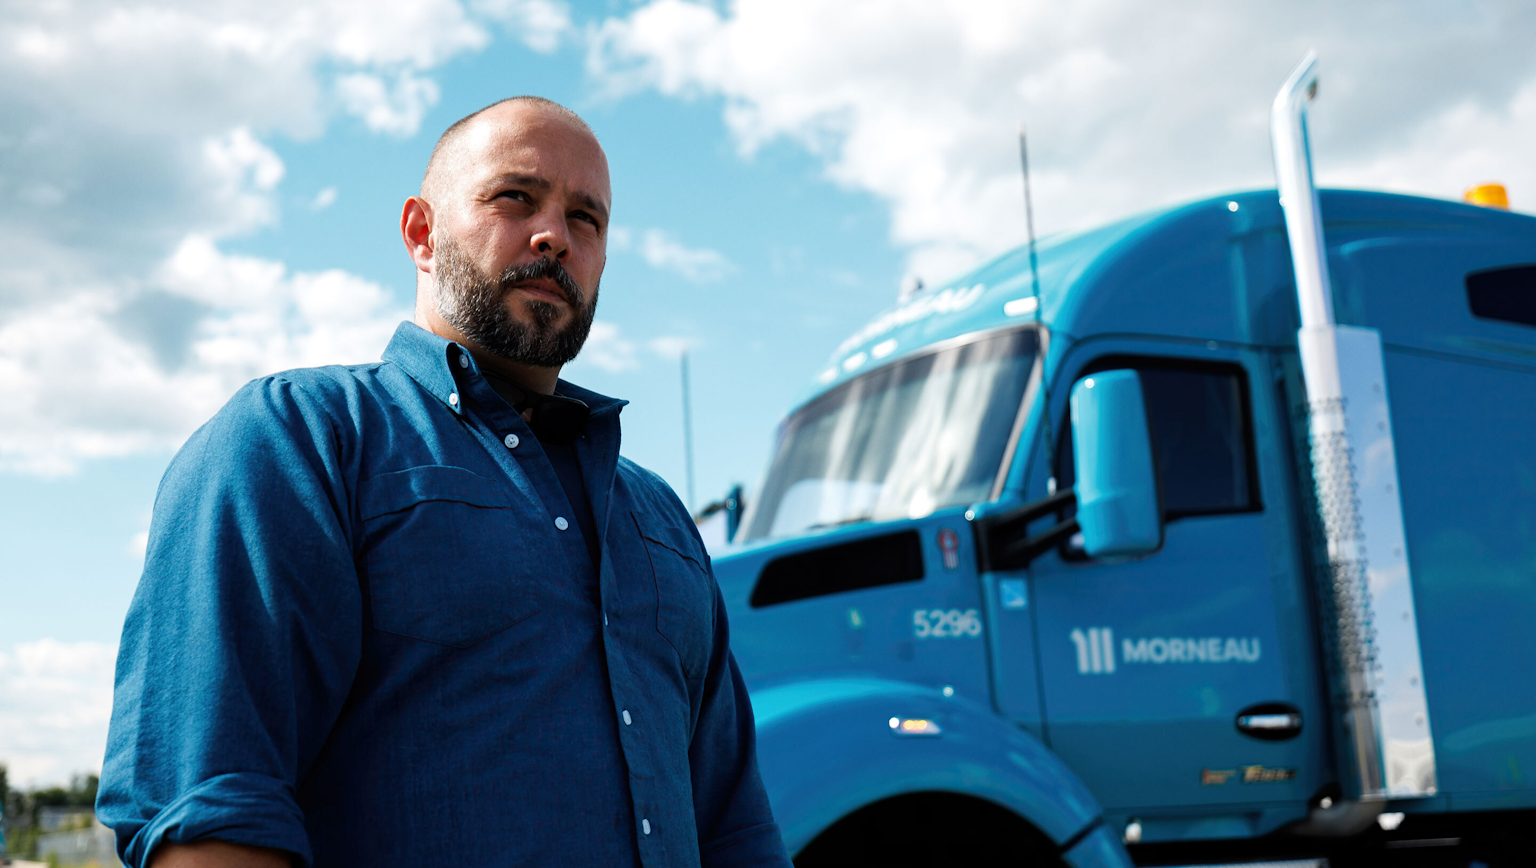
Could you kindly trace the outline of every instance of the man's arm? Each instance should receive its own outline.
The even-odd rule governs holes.
[[[150,868],[292,868],[293,863],[289,854],[278,850],[230,844],[215,840],[206,840],[191,844],[163,846],[154,853]]]
[[[145,569],[126,620],[117,666],[114,706],[97,808],[102,821],[116,830],[120,856],[132,868],[145,868],[163,852],[172,866],[184,859],[269,858],[277,850],[307,865],[311,850],[295,792],[343,704],[358,664],[361,644],[361,597],[353,557],[343,443],[349,442],[318,400],[291,381],[277,376],[251,383],[189,440],[171,464],[157,496]],[[221,841],[180,852],[174,846],[211,840]],[[271,848],[259,856],[246,848]]]
[[[701,862],[707,868],[790,868],[791,863],[776,824],[759,774],[756,755],[755,728],[749,696],[729,646],[729,634],[724,604],[717,586],[715,590],[716,627],[710,668],[706,678],[699,716],[689,753]]]

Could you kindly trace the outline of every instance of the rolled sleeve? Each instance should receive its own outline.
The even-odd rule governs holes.
[[[310,848],[295,791],[343,706],[360,659],[362,603],[354,561],[344,439],[319,402],[292,381],[277,376],[250,384],[188,441],[169,467],[156,499],[145,569],[127,617],[119,653],[112,715],[97,814],[116,831],[120,856],[129,866],[147,866],[158,845],[212,839],[283,850],[309,865]]]
[[[259,774],[237,773],[217,776],[201,782],[163,808],[147,823],[126,839],[119,833],[119,850],[125,863],[134,866],[149,865],[149,855],[162,843],[186,843],[208,839],[284,850],[297,856],[307,865],[311,860],[309,843],[304,830],[302,812],[294,799],[292,787],[286,782]]]

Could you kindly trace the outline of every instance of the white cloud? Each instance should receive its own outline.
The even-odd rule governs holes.
[[[544,0],[473,0],[472,6],[477,12],[502,21],[507,32],[535,51],[546,53],[554,51],[562,39],[573,28],[569,8],[563,4]]]
[[[142,562],[146,558],[148,540],[149,534],[147,530],[138,532],[132,535],[125,549],[128,555],[136,561]]]
[[[337,82],[337,91],[344,105],[350,113],[362,119],[370,130],[401,136],[408,136],[416,132],[424,115],[440,99],[440,90],[434,81],[414,75],[409,70],[397,73],[392,89],[381,76],[367,73],[355,73],[343,76]]]
[[[732,265],[724,255],[712,249],[688,247],[660,229],[650,229],[643,234],[639,246],[640,255],[651,267],[661,270],[674,272],[693,282],[705,282],[719,279],[732,270]]]
[[[6,764],[13,787],[63,783],[74,773],[100,773],[111,709],[115,646],[91,642],[67,643],[46,639],[14,646],[10,652],[0,651],[0,763]]]
[[[651,228],[638,233],[629,227],[621,225],[610,225],[608,243],[611,250],[637,252],[646,263],[655,269],[675,273],[690,281],[699,283],[717,280],[731,273],[735,267],[725,255],[712,249],[688,247],[666,231],[658,228]]]
[[[913,270],[935,279],[1021,241],[1024,231],[1015,128],[1023,120],[1030,129],[1038,223],[1044,231],[1087,225],[1147,208],[1241,187],[1273,186],[1266,112],[1277,87],[1308,47],[1322,55],[1322,91],[1312,121],[1321,180],[1449,197],[1486,176],[1509,182],[1516,205],[1536,206],[1536,166],[1527,157],[1533,137],[1528,91],[1536,81],[1536,6],[1515,0],[1453,5],[1393,2],[1264,4],[1187,0],[1153,5],[1107,0],[1071,3],[958,0],[739,0],[727,5],[654,0],[596,27],[588,65],[613,94],[649,89],[681,98],[720,97],[725,120],[745,155],[771,140],[789,139],[821,158],[832,181],[885,198],[892,210],[892,239],[910,250]]]
[[[619,325],[607,321],[597,320],[592,323],[591,330],[577,362],[590,364],[610,373],[617,373],[638,367],[635,344],[622,334]]]
[[[321,211],[326,209],[335,203],[338,197],[338,191],[336,187],[332,186],[327,186],[318,192],[310,204],[310,210],[315,211]]]
[[[218,194],[230,211],[223,221],[227,230],[243,229],[271,222],[275,215],[275,204],[269,195],[285,175],[285,166],[276,153],[256,139],[247,127],[236,128],[225,135],[206,139],[203,144],[204,162]]]
[[[1432,190],[1447,196],[1479,182],[1494,181],[1510,184],[1515,209],[1536,213],[1536,164],[1510,160],[1509,153],[1515,147],[1528,151],[1536,145],[1536,80],[1528,81],[1501,106],[1488,106],[1469,98],[1421,120],[1390,152],[1363,156],[1337,167],[1324,166],[1320,173],[1321,182],[1336,185],[1356,185],[1395,190]]]
[[[13,314],[0,329],[0,468],[50,474],[73,472],[80,460],[174,447],[244,382],[270,372],[300,366],[376,359],[397,323],[410,315],[381,287],[341,271],[289,273],[281,262],[221,253],[208,237],[191,236],[151,275],[133,285],[76,291]]]
[[[692,338],[672,335],[654,338],[647,342],[647,346],[657,355],[670,360],[678,360],[683,353],[695,349],[699,342]]]
[[[75,0],[67,3],[10,4],[0,22],[0,191],[17,205],[0,216],[0,469],[68,473],[83,459],[173,447],[246,379],[291,365],[373,359],[400,315],[378,286],[340,272],[289,274],[282,264],[220,254],[218,241],[268,225],[277,218],[284,165],[269,143],[276,137],[317,137],[337,115],[355,115],[372,131],[393,135],[413,134],[440,93],[432,73],[448,59],[489,45],[493,27],[516,28],[524,43],[547,51],[571,28],[565,4],[547,0]],[[317,210],[335,201],[332,189],[309,203]]]

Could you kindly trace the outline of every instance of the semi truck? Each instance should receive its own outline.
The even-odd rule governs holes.
[[[752,693],[762,777],[797,865],[1179,864],[1289,858],[1348,864],[1530,864],[1536,817],[1536,218],[1496,208],[1378,192],[1314,189],[1305,123],[1317,73],[1311,57],[1285,83],[1272,108],[1278,189],[1234,193],[1030,243],[948,283],[914,293],[846,339],[779,428],[766,478],[713,567],[731,617],[732,648]]]

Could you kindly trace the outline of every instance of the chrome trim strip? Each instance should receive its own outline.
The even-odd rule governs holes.
[[[1036,359],[1026,384],[1011,432],[989,496],[989,501],[995,502],[1002,496],[1026,426],[1028,415],[1042,389],[1044,377],[1044,367],[1050,343],[1050,330],[1042,324],[1032,324],[1024,328],[1034,328],[1037,333],[1037,346]],[[1042,407],[1042,413],[1050,413],[1050,407]]]

